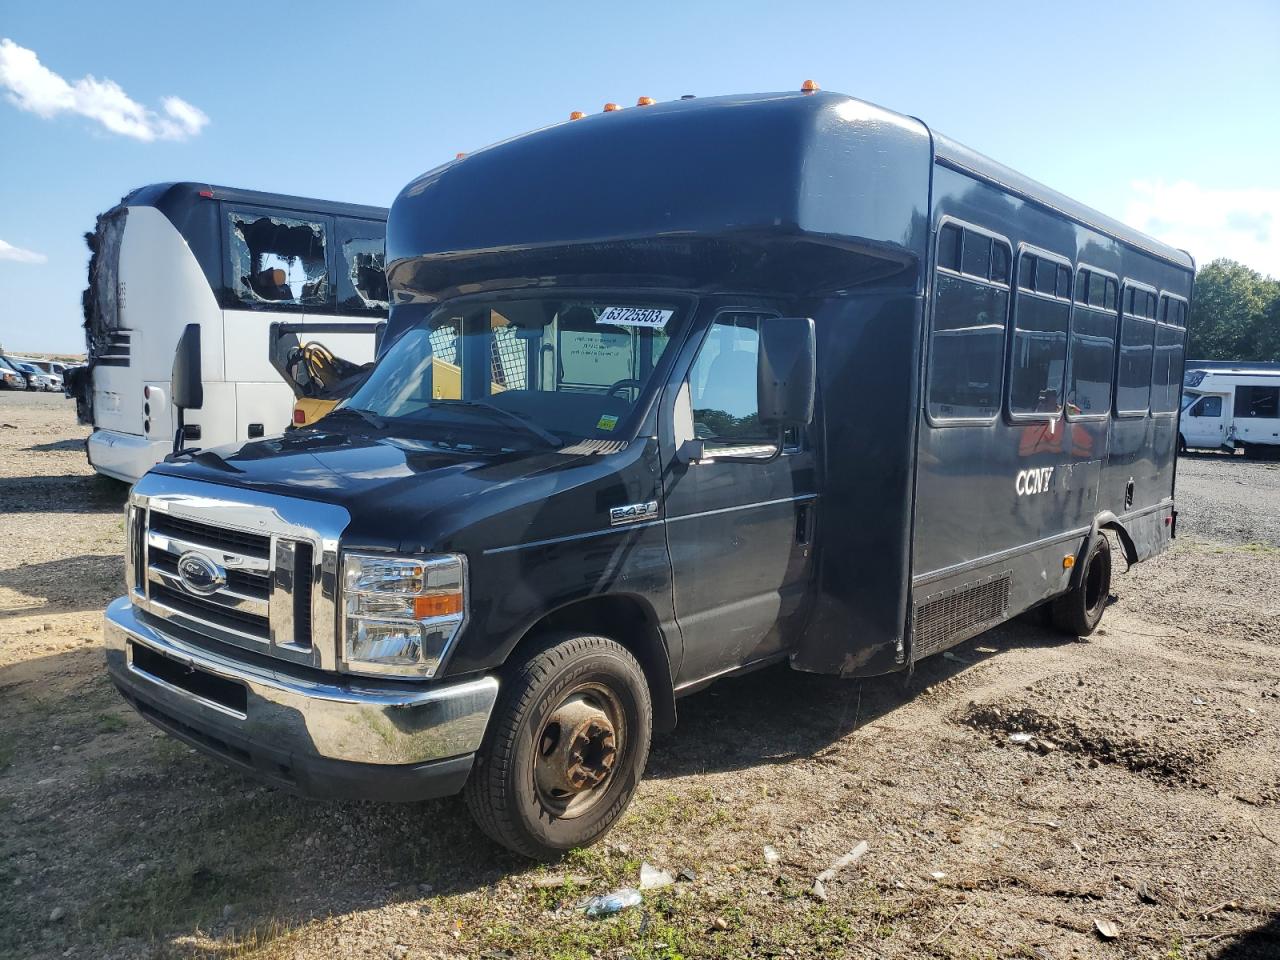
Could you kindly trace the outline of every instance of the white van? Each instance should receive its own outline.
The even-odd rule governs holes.
[[[1200,365],[1188,362],[1185,377],[1179,443],[1180,450],[1185,452],[1188,448],[1241,450],[1246,453],[1280,454],[1280,364],[1243,364],[1207,363]]]

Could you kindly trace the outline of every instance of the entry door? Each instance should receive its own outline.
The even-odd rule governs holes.
[[[1224,397],[1216,395],[1204,395],[1190,405],[1181,421],[1181,431],[1189,447],[1216,448],[1226,443],[1226,436],[1224,410]]]
[[[666,530],[673,569],[674,606],[685,648],[677,682],[686,685],[781,652],[796,638],[809,576],[815,520],[814,458],[803,435],[791,434],[782,454],[770,460],[776,441],[758,424],[756,391],[759,312],[723,311],[716,314],[684,381],[674,386],[667,410],[676,428],[667,441],[675,445],[690,435],[706,443],[703,460],[685,464],[668,449],[665,491]]]

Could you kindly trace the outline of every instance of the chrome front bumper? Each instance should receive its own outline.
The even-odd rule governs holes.
[[[107,608],[104,627],[108,669],[115,684],[144,716],[174,735],[214,755],[300,793],[318,796],[414,799],[454,792],[462,786],[485,731],[499,687],[493,675],[455,683],[410,684],[337,677],[314,680],[315,671],[272,662],[261,656],[231,657],[199,646],[139,615],[127,598],[119,598]]]

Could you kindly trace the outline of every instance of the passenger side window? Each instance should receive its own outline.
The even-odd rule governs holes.
[[[327,223],[320,219],[302,219],[273,213],[231,210],[227,215],[232,290],[241,302],[257,305],[327,306],[330,302],[327,251]]]
[[[1069,418],[1106,417],[1110,413],[1115,360],[1116,314],[1104,308],[1110,289],[1113,306],[1117,287],[1116,280],[1091,269],[1081,268],[1078,273],[1076,301],[1072,318],[1067,380],[1066,413]]]
[[[1006,240],[949,222],[939,229],[926,396],[929,419],[938,422],[953,420],[990,420],[999,412],[1009,288],[1011,253]]]
[[[1150,407],[1154,349],[1155,345],[1155,294],[1126,284],[1122,301],[1124,308],[1121,318],[1120,355],[1116,394],[1116,414],[1130,416],[1145,415]]]
[[[754,313],[735,313],[717,315],[689,375],[690,399],[694,423],[694,436],[711,444],[736,445],[774,442],[775,438],[759,423],[757,395],[758,324],[761,315]]]
[[[1020,259],[1034,261],[1036,267],[1019,269],[1020,280],[1014,312],[1015,322],[1010,370],[1009,409],[1014,416],[1043,415],[1055,416],[1063,411],[1062,395],[1067,359],[1067,345],[1071,311],[1071,270],[1064,263],[1024,251]]]

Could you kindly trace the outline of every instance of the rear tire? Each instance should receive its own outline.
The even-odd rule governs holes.
[[[1186,456],[1188,453],[1188,447],[1185,438],[1180,435],[1178,443],[1178,451],[1179,455]]]
[[[490,725],[463,794],[476,824],[497,843],[533,859],[552,860],[571,849],[596,843],[612,826],[627,808],[646,765],[652,730],[652,706],[644,672],[630,652],[614,641],[601,636],[560,634],[549,637],[507,665]]]
[[[1077,586],[1064,595],[1053,600],[1051,606],[1052,623],[1056,629],[1071,636],[1084,637],[1092,634],[1101,620],[1109,599],[1112,569],[1110,544],[1105,534],[1099,533],[1086,559]]]

